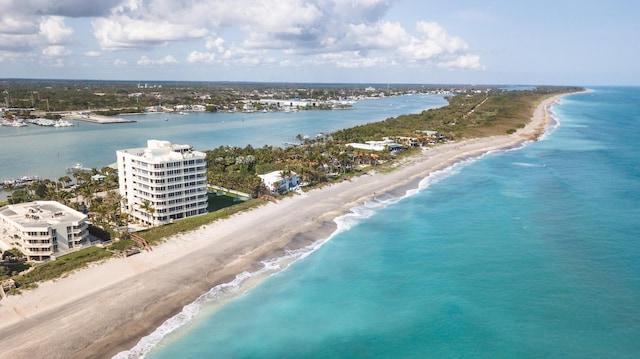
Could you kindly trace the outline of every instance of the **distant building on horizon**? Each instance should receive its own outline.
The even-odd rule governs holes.
[[[207,213],[207,193],[205,153],[193,150],[192,146],[172,144],[168,141],[148,140],[146,148],[125,149],[116,151],[119,177],[119,190],[124,199],[122,210],[144,224],[154,226],[170,223],[174,220]]]
[[[89,235],[86,215],[55,201],[37,201],[24,203],[8,205],[0,208],[0,244],[4,244],[2,249],[17,248],[30,260],[37,261],[53,259],[57,256],[64,255],[88,244]]]

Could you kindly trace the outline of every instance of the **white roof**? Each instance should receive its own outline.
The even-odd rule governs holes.
[[[45,228],[63,222],[79,222],[87,217],[84,214],[55,201],[37,201],[10,205],[0,208],[0,214],[8,220],[25,228]]]
[[[345,145],[358,149],[378,151],[384,151],[387,147],[392,148],[397,148],[402,146],[390,140],[385,140],[381,141],[368,141],[364,144],[358,143],[349,143]]]
[[[282,176],[282,171],[274,171],[269,173],[261,175],[257,175],[267,184],[270,185],[274,183],[274,182],[278,182],[282,181],[283,177]],[[291,172],[291,177],[296,176],[298,175],[295,172]]]
[[[133,153],[134,155],[142,157],[150,162],[154,162],[177,161],[189,158],[205,158],[206,154],[203,152],[191,150],[191,146],[189,145],[172,144],[168,141],[156,140],[147,140],[147,148],[139,148],[120,150],[120,152]]]

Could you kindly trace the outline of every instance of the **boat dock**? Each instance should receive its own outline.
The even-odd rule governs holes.
[[[119,117],[105,116],[92,114],[82,113],[71,113],[63,116],[67,119],[74,120],[79,120],[99,124],[127,123],[132,123],[138,121],[123,118]]]

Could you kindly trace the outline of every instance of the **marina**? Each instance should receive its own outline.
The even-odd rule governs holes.
[[[19,178],[7,179],[2,180],[2,188],[6,189],[10,189],[23,188],[33,183],[41,180],[38,176],[32,176],[28,175]]]
[[[426,109],[443,106],[447,103],[443,95],[415,95],[359,100],[350,111],[333,111],[329,110],[299,111],[294,113],[276,112],[232,113],[190,112],[188,116],[177,116],[169,121],[166,113],[127,115],[125,123],[118,122],[105,126],[98,123],[67,120],[76,126],[60,128],[32,125],[19,128],[0,126],[0,141],[7,150],[0,152],[0,178],[19,178],[33,173],[42,178],[56,179],[67,174],[66,169],[79,162],[85,168],[101,168],[115,162],[115,153],[117,149],[138,147],[148,139],[160,139],[178,143],[190,143],[198,150],[206,150],[228,145],[243,147],[282,146],[284,142],[299,135],[313,137],[320,133],[328,134],[333,131],[408,113],[418,113]],[[0,199],[6,196],[6,191],[0,194]]]

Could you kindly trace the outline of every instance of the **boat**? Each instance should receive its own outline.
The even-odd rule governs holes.
[[[84,167],[82,164],[78,163],[77,163],[72,166],[66,167],[66,172],[69,173],[88,173],[92,172],[92,169],[90,168]]]
[[[25,187],[30,184],[36,182],[40,181],[40,178],[37,176],[25,176],[15,179],[6,179],[2,181],[2,187],[8,189],[20,188]]]
[[[54,127],[73,127],[74,125],[74,124],[66,120],[62,120],[62,119],[55,122]]]
[[[54,126],[56,122],[50,119],[42,118],[37,118],[35,119],[29,120],[30,123],[40,126],[47,127]]]
[[[4,120],[0,123],[2,126],[13,127],[24,127],[28,126],[27,124],[22,121],[24,120],[18,119],[16,120]]]

